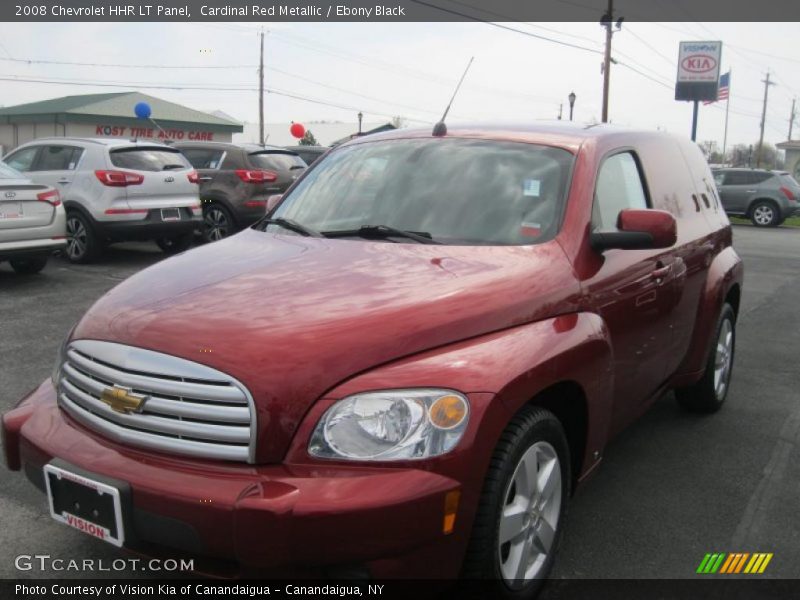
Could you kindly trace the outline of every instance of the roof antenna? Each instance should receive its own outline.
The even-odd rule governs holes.
[[[471,57],[467,66],[458,83],[451,99],[445,110],[443,115],[440,121],[434,125],[432,135],[438,137],[446,136],[447,128],[445,121],[451,106],[470,67],[475,57]]]

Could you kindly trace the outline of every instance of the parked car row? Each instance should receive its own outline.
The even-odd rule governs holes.
[[[3,193],[0,198],[0,261],[14,252],[13,268],[30,272],[43,268],[48,249],[64,247],[69,261],[84,263],[94,261],[109,243],[134,240],[154,240],[167,255],[183,251],[191,245],[196,231],[201,231],[206,242],[219,240],[251,224],[264,215],[268,197],[285,191],[308,166],[292,149],[246,144],[201,142],[167,145],[140,140],[75,138],[41,138],[22,145],[5,157]],[[45,216],[46,208],[35,199],[36,194],[50,194],[52,216]],[[56,239],[48,245],[29,242],[51,234]],[[48,232],[37,230],[47,225]],[[13,186],[23,186],[18,193]]]

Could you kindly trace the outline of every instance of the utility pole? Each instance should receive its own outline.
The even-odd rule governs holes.
[[[558,120],[562,120],[563,103],[562,102],[559,106],[559,109]]]
[[[265,143],[264,130],[264,33],[262,28],[260,35],[260,55],[259,78],[259,142],[262,147]]]
[[[766,112],[768,97],[768,92],[770,85],[775,85],[775,83],[771,82],[769,72],[767,72],[765,80],[761,80],[765,85],[760,132],[760,136],[756,156],[756,168],[760,168],[762,155],[764,132],[765,126]]]
[[[792,106],[789,123],[788,141],[791,141],[794,121],[795,119],[795,108],[796,98],[794,98],[792,102]]]
[[[610,77],[611,55],[613,11],[613,0],[608,0],[608,12],[604,17],[606,32],[605,50],[603,68],[603,74],[604,78],[603,85],[602,114],[602,123],[608,122],[608,108]]]
[[[604,78],[603,87],[602,118],[602,122],[608,122],[609,89],[610,87],[610,70],[612,61],[611,54],[611,46],[612,42],[614,18],[613,17],[613,0],[608,0],[608,4],[607,13],[601,19],[601,23],[606,29],[605,49],[603,67],[603,74]],[[619,18],[616,22],[616,28],[618,32],[621,29],[623,18]]]

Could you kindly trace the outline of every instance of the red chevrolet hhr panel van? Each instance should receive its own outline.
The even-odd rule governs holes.
[[[569,496],[599,464],[608,441],[668,389],[690,411],[715,412],[729,389],[743,265],[731,245],[731,230],[701,152],[692,143],[663,133],[626,131],[606,126],[539,125],[514,127],[457,127],[443,135],[407,130],[361,138],[335,149],[303,175],[266,219],[227,240],[178,255],[134,275],[100,299],[70,331],[50,378],[3,417],[6,460],[46,492],[52,516],[116,545],[151,554],[163,546],[228,561],[247,571],[333,573],[340,567],[357,568],[367,577],[475,577],[495,579],[499,593],[532,595],[553,564]]]

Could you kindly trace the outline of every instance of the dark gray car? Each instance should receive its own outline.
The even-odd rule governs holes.
[[[206,241],[216,241],[250,225],[264,216],[267,200],[272,194],[282,194],[306,169],[307,165],[297,153],[280,147],[216,142],[186,142],[174,144],[186,157],[199,174],[200,192],[204,221],[203,236]]]
[[[728,214],[748,217],[758,227],[777,227],[788,217],[799,212],[800,186],[788,172],[741,168],[714,169],[715,181],[719,190],[723,207]]]
[[[287,146],[286,149],[295,152],[310,166],[325,154],[331,148],[323,146],[307,146],[299,145],[297,146]]]

